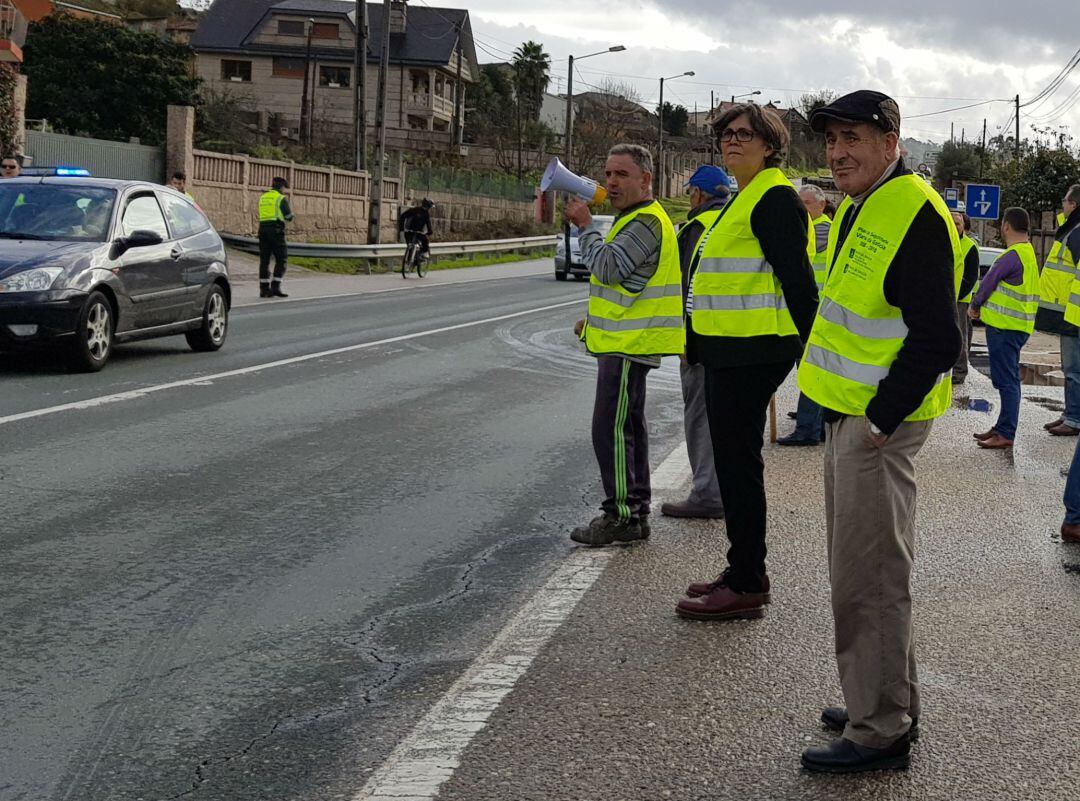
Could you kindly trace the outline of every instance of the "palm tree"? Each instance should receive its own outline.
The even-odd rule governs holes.
[[[514,69],[515,87],[521,106],[521,114],[525,119],[533,121],[538,120],[543,99],[543,95],[549,84],[550,57],[545,53],[541,44],[528,40],[515,50],[512,65]]]

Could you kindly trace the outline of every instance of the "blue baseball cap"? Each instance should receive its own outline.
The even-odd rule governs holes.
[[[731,185],[729,177],[724,170],[719,167],[711,165],[702,165],[695,172],[687,184],[687,188],[695,187],[712,196],[725,196],[731,193]]]

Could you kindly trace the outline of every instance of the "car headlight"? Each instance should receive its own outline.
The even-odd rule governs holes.
[[[46,268],[37,268],[13,274],[0,280],[0,293],[31,292],[44,291],[50,289],[57,279],[65,270],[61,267],[48,267]]]

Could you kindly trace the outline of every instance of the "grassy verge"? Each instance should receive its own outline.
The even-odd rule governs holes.
[[[531,249],[526,252],[508,252],[469,254],[460,256],[449,256],[435,259],[427,265],[429,270],[439,270],[486,266],[528,260],[551,258],[555,255],[553,247],[542,249]],[[313,258],[290,258],[290,263],[300,267],[326,273],[352,275],[367,272],[367,259]],[[400,266],[400,258],[381,260],[379,264],[371,269],[373,273],[387,273],[396,272]]]

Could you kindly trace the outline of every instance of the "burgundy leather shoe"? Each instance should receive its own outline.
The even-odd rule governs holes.
[[[1063,542],[1070,543],[1080,543],[1080,524],[1075,524],[1063,523],[1060,531]]]
[[[697,598],[708,594],[723,584],[727,573],[725,572],[712,581],[706,582],[696,582],[689,585],[685,593],[688,598]],[[766,604],[771,603],[771,589],[769,577],[765,575],[762,590]]]
[[[1060,425],[1064,424],[1064,417],[1057,418],[1059,419],[1044,424],[1043,428],[1046,430],[1049,430]]]
[[[992,436],[986,439],[982,439],[977,443],[980,448],[989,449],[1004,449],[1013,448],[1014,441],[1005,438],[994,431]]]
[[[677,605],[676,612],[680,617],[697,620],[714,620],[755,619],[763,617],[765,613],[765,597],[763,593],[739,593],[722,584],[706,595],[696,598],[683,598]]]
[[[1052,436],[1070,437],[1080,435],[1080,430],[1064,423],[1059,424],[1059,425],[1046,429]]]
[[[990,429],[989,431],[982,433],[974,433],[973,436],[976,440],[983,441],[991,438],[997,433],[995,429]]]

